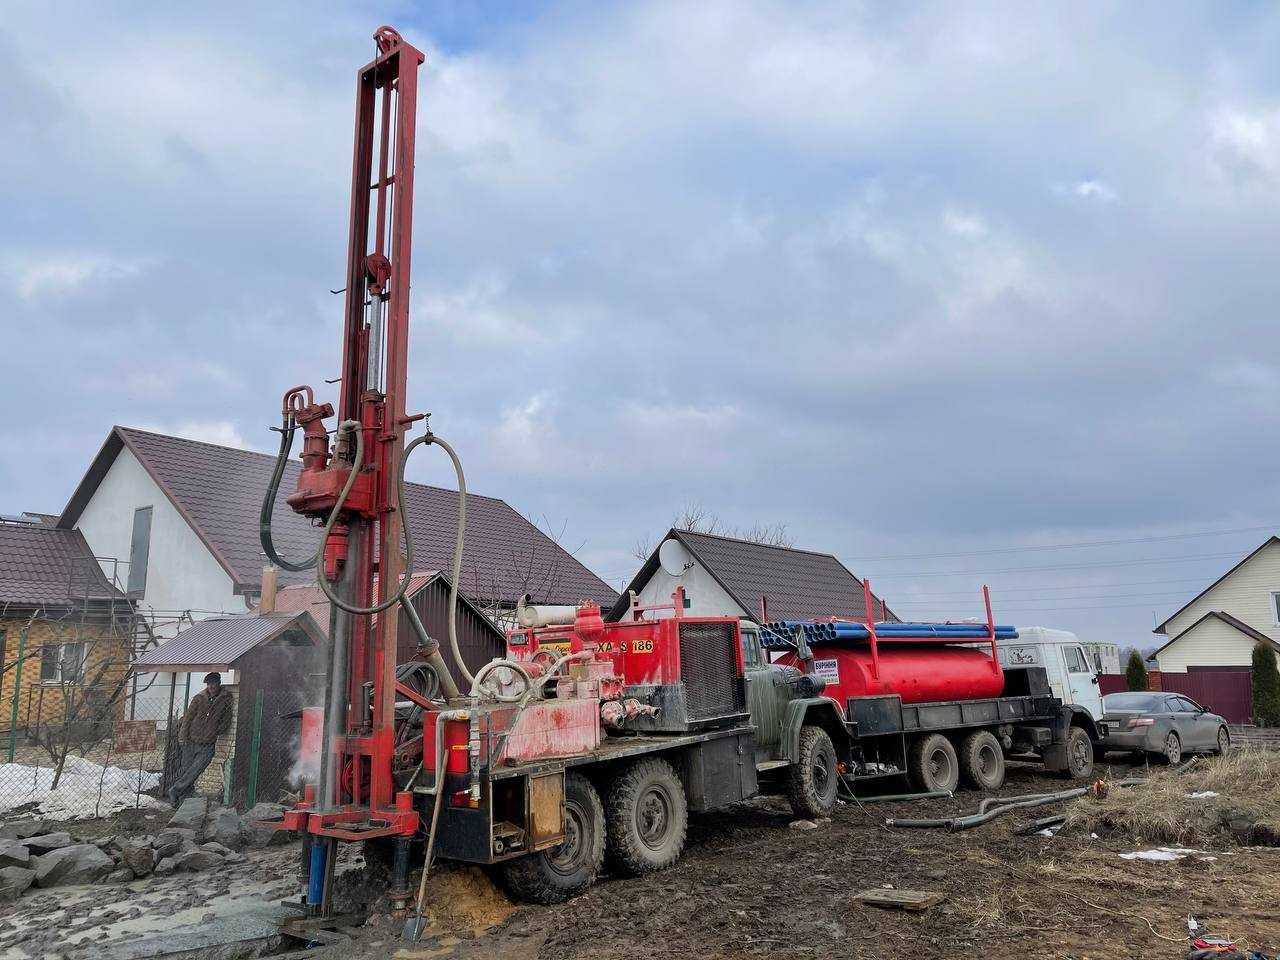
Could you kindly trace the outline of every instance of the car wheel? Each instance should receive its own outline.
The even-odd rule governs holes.
[[[1224,726],[1219,728],[1217,736],[1217,753],[1224,756],[1230,748],[1230,734],[1228,728]]]
[[[1176,732],[1171,731],[1165,738],[1161,754],[1166,763],[1170,765],[1176,765],[1181,761],[1182,755],[1182,747],[1180,739]]]

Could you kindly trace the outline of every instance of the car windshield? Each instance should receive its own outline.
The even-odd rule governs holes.
[[[1103,699],[1104,710],[1153,710],[1159,707],[1160,695],[1143,692],[1107,694]]]

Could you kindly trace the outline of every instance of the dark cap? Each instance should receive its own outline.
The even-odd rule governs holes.
[[[203,683],[212,683],[220,685],[221,683],[221,675],[217,672],[212,672],[205,675],[203,679]]]

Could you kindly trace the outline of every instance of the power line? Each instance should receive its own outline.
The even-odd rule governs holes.
[[[1280,522],[1265,525],[1189,533],[1142,537],[1070,542],[1039,545],[1028,545],[972,551],[854,558],[858,563],[869,563],[902,560],[933,559],[943,559],[1025,552],[1037,552],[1142,543],[1168,542],[1178,540],[1270,530],[1276,530]]]
[[[993,597],[993,606],[998,605],[1037,603],[1048,601],[1055,602],[1130,599],[1175,596],[1185,596],[1187,591],[1164,591],[1162,592],[1098,595],[1067,596],[1047,597],[1033,597],[1002,601],[997,598]],[[915,599],[909,599],[899,602],[897,606],[909,606],[936,605],[933,601]]]
[[[1089,584],[1069,584],[1058,586],[1046,584],[1024,587],[992,587],[993,597],[1004,597],[1011,594],[1040,593],[1047,591],[1094,589],[1118,589],[1139,586],[1177,584],[1204,584],[1204,577],[1190,578],[1156,579]],[[903,593],[904,602],[929,599],[941,600],[974,598],[978,591],[966,590],[935,593]]]
[[[928,577],[953,577],[1030,572],[1107,568],[1153,564],[1189,562],[1213,559],[1240,558],[1239,551],[1230,553],[1207,554],[1168,558],[1145,558],[1120,561],[1100,561],[1081,563],[995,569],[941,572],[935,571],[913,572],[901,571],[894,573],[886,572],[878,575],[886,577],[896,576],[903,579],[912,579]]]

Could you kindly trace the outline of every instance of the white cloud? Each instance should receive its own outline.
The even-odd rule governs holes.
[[[1218,111],[1210,121],[1210,147],[1222,170],[1228,174],[1240,172],[1272,178],[1280,171],[1280,109],[1266,110],[1249,110],[1237,108],[1228,108]]]
[[[1070,197],[1085,201],[1093,201],[1107,204],[1115,202],[1118,198],[1116,192],[1104,181],[1094,178],[1086,178],[1081,180],[1069,183],[1055,183],[1053,189],[1056,195],[1066,197]]]
[[[201,442],[247,450],[261,450],[260,446],[246,440],[236,425],[229,420],[188,420],[169,423],[139,425],[137,429],[142,429]]]
[[[1087,179],[1077,182],[1074,186],[1073,191],[1076,196],[1085,199],[1093,199],[1107,203],[1114,202],[1117,198],[1115,191],[1103,181],[1096,179]]]
[[[977,215],[960,213],[955,211],[948,211],[944,216],[944,224],[948,231],[958,236],[970,239],[980,239],[986,236],[988,232],[987,226],[981,217]]]
[[[149,263],[145,258],[123,258],[101,253],[61,250],[37,255],[12,252],[3,255],[4,270],[18,295],[25,300],[48,298],[66,298],[95,287],[138,276]]]

